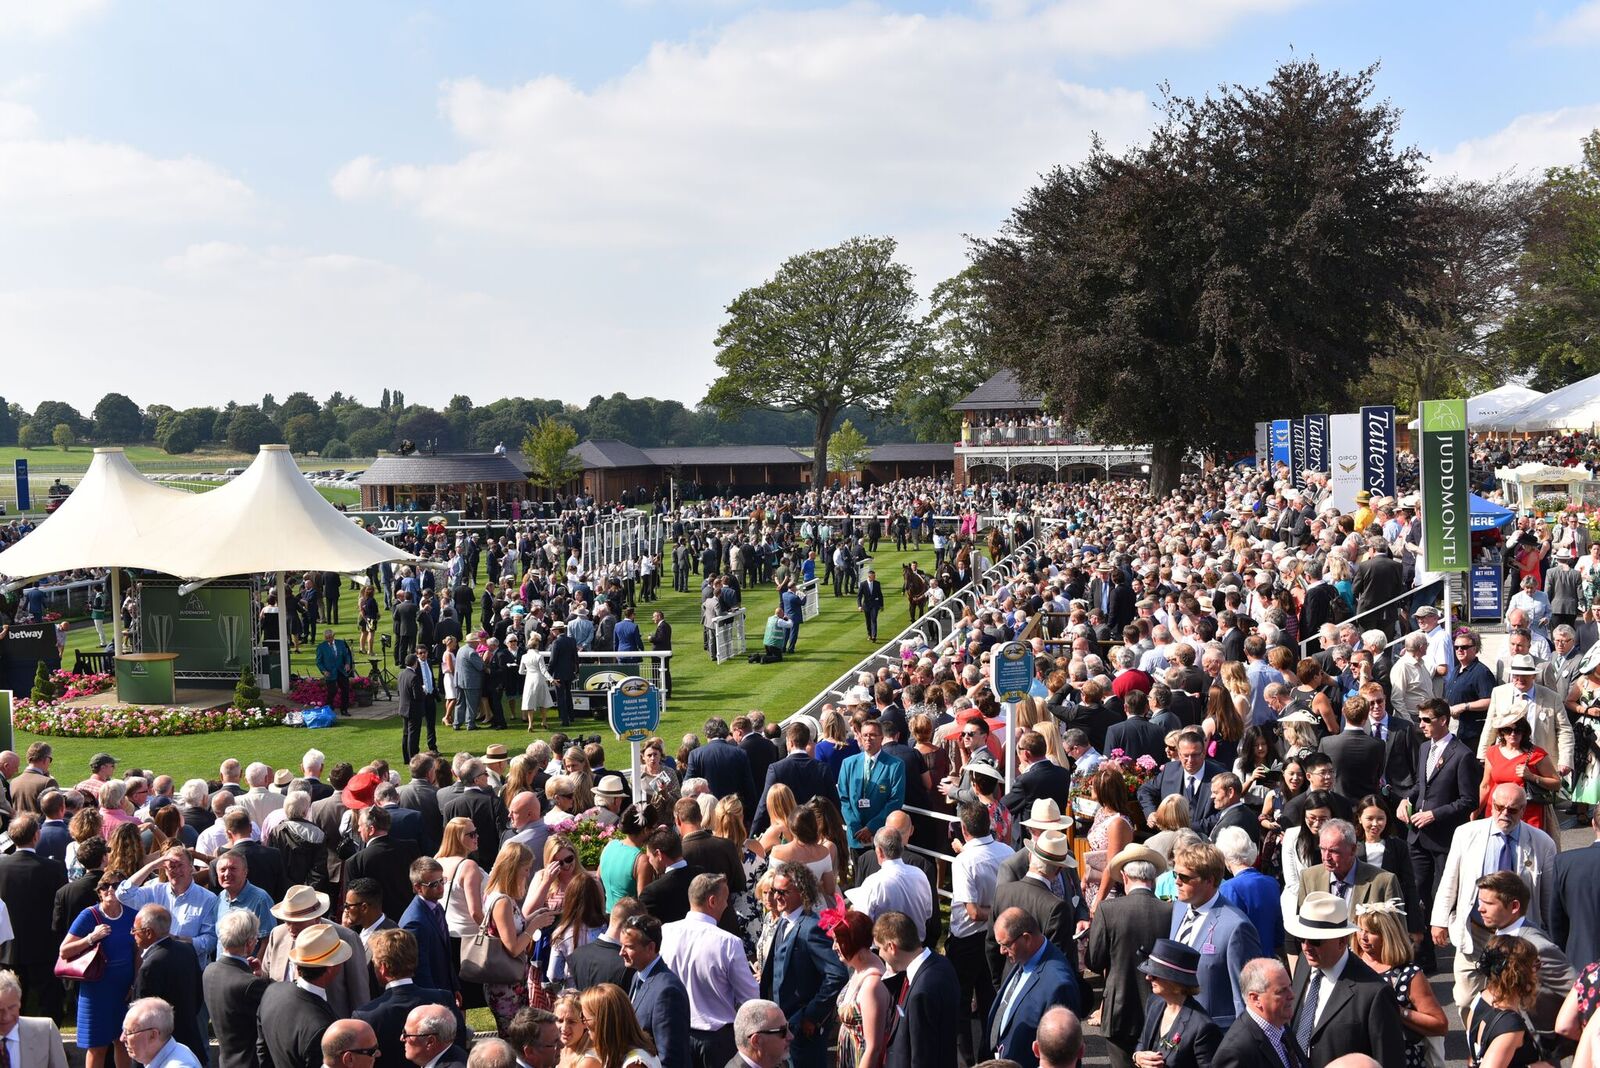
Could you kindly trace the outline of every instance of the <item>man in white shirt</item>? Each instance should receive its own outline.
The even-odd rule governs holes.
[[[1428,651],[1429,638],[1420,631],[1411,633],[1404,639],[1404,654],[1394,665],[1390,673],[1390,683],[1393,713],[1415,721],[1421,704],[1434,696],[1431,677],[1424,658]]]
[[[875,920],[886,912],[900,912],[910,917],[920,931],[925,929],[933,904],[927,877],[921,870],[904,863],[904,840],[899,831],[885,826],[875,834],[873,840],[879,868],[858,887],[845,892],[852,906]]]
[[[124,1017],[122,1041],[130,1057],[147,1068],[202,1068],[192,1051],[173,1037],[174,1021],[173,1007],[160,998],[151,997],[137,1000],[130,1005]]]
[[[261,828],[267,816],[284,805],[284,796],[268,789],[273,777],[273,770],[265,763],[253,762],[246,768],[245,777],[250,789],[238,798],[237,803],[249,813],[253,824]]]
[[[978,1062],[971,1032],[970,1020],[986,1021],[995,995],[985,953],[985,939],[1001,865],[1015,853],[1010,846],[994,841],[988,809],[976,803],[960,807],[963,842],[952,867],[952,896],[950,904],[950,934],[944,949],[961,978],[961,1003],[966,1017],[957,1038],[958,1049],[968,1064]],[[976,998],[976,1009],[966,1012]]]
[[[689,885],[689,911],[684,919],[662,925],[661,960],[684,983],[689,996],[691,1062],[698,1068],[722,1068],[735,1056],[736,1046],[734,1023],[740,1005],[759,996],[759,989],[744,952],[741,938],[717,926],[730,901],[726,875],[702,872]]]

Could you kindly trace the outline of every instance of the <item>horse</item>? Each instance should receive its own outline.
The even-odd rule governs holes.
[[[929,583],[928,576],[916,569],[914,563],[908,562],[902,565],[902,591],[908,600],[909,618],[914,621],[927,611]]]
[[[960,584],[956,566],[953,560],[947,559],[938,571],[935,580],[945,595],[948,596],[956,591]]]

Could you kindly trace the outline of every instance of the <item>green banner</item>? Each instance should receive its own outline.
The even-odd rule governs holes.
[[[147,581],[141,584],[140,609],[141,649],[145,652],[178,652],[176,671],[180,676],[195,672],[238,672],[252,651],[254,602],[251,588],[206,586],[182,597],[176,586],[154,585]]]
[[[8,690],[0,690],[0,749],[9,750],[14,748],[12,714],[12,693]]]
[[[1470,567],[1470,521],[1469,460],[1465,400],[1421,401],[1420,422],[1421,444],[1419,451],[1425,569],[1438,572],[1466,572]]]

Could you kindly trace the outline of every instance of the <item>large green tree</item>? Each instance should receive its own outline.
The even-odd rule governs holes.
[[[1152,490],[1174,487],[1185,451],[1246,447],[1257,420],[1344,407],[1350,381],[1364,371],[1370,354],[1393,343],[1404,310],[1421,314],[1410,294],[1431,267],[1419,220],[1423,207],[1420,156],[1395,144],[1398,111],[1372,99],[1375,67],[1348,75],[1297,59],[1280,66],[1266,85],[1225,87],[1202,100],[1166,97],[1161,122],[1149,141],[1117,157],[1096,140],[1083,164],[1053,170],[1023,199],[998,237],[974,244],[994,352],[1054,409],[1104,440],[1153,445]]]
[[[717,363],[723,372],[709,390],[705,401],[723,418],[750,409],[809,413],[813,418],[813,486],[822,487],[827,473],[828,435],[846,406],[856,405],[873,412],[885,411],[898,395],[917,347],[918,326],[911,313],[917,300],[909,269],[893,260],[897,244],[890,238],[853,238],[835,247],[803,253],[786,260],[771,279],[738,295],[727,308],[728,318],[717,334]]]
[[[529,427],[521,443],[522,451],[530,466],[530,481],[543,489],[554,491],[570,482],[581,469],[581,464],[571,451],[578,443],[577,433],[569,424],[553,418],[546,417]]]
[[[125,395],[113,392],[103,396],[93,410],[93,434],[98,441],[108,444],[126,443],[135,444],[143,438],[143,419],[137,404]]]
[[[1530,386],[1549,391],[1600,371],[1600,129],[1583,139],[1581,163],[1548,170],[1540,187],[1515,289],[1516,308],[1497,340],[1517,367],[1534,372]]]
[[[274,423],[256,406],[242,406],[237,408],[227,422],[226,431],[227,444],[236,452],[247,454],[255,454],[262,444],[278,442],[283,439]]]
[[[951,407],[995,371],[986,347],[987,325],[980,279],[974,266],[936,285],[930,300],[930,309],[923,320],[922,345],[901,390],[896,407],[921,441],[954,442],[959,435],[961,419]]]
[[[866,437],[847,418],[829,438],[829,470],[848,476],[861,472],[870,457],[871,447]]]

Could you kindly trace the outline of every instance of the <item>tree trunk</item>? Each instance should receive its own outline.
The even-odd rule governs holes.
[[[1153,444],[1150,468],[1150,487],[1153,498],[1159,499],[1165,497],[1178,487],[1184,450],[1183,444],[1178,442],[1158,442]]]
[[[813,492],[821,495],[826,485],[828,453],[828,440],[831,432],[830,428],[835,412],[829,409],[818,413],[814,441],[814,451],[812,469]]]

